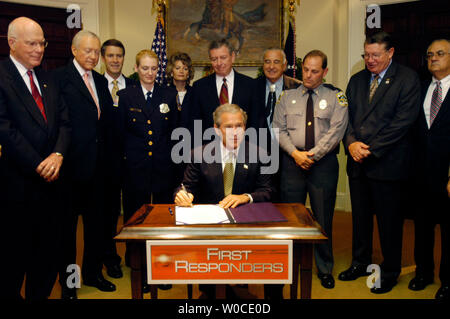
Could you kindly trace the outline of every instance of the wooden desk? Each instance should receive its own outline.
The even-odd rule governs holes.
[[[293,240],[293,283],[290,287],[291,299],[297,299],[297,289],[300,267],[300,281],[301,287],[300,292],[301,298],[311,299],[313,244],[328,240],[320,225],[316,222],[307,208],[301,204],[275,204],[281,213],[287,218],[288,222],[281,222],[250,224],[191,225],[187,226],[175,226],[175,217],[169,214],[169,206],[174,210],[174,205],[154,205],[152,210],[141,224],[125,227],[121,231],[114,239],[127,242],[130,256],[132,299],[143,299],[142,284],[142,270],[145,265],[145,240],[168,240],[172,239],[183,240],[200,240],[217,239],[224,240],[231,239],[235,240],[244,239],[270,240],[279,239]],[[152,288],[152,298],[157,298],[156,287]],[[144,205],[136,214],[142,213],[148,206]]]

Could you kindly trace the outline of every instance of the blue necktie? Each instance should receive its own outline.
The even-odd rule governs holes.
[[[146,94],[146,105],[149,109],[151,106],[152,92],[148,91]]]

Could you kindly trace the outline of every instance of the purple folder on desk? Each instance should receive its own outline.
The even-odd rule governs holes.
[[[235,223],[249,223],[272,222],[282,222],[287,220],[281,212],[270,202],[262,202],[258,203],[254,203],[242,205],[235,208],[231,208],[230,211],[233,219]]]

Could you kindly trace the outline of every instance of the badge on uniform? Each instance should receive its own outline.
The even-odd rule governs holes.
[[[390,83],[390,78],[386,79],[385,83],[388,84]]]
[[[344,93],[344,92],[341,91],[337,93],[336,96],[338,100],[338,102],[341,106],[346,107],[348,106],[348,101]]]
[[[167,105],[169,104],[163,103],[159,105],[160,111],[162,113],[168,113],[170,110],[169,106]]]
[[[325,99],[321,99],[323,100],[320,100],[319,104],[319,108],[322,110],[324,110],[327,106],[327,101]]]

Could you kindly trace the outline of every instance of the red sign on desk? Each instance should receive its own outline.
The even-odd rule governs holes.
[[[159,240],[147,240],[147,256],[148,284],[165,284],[170,283],[174,284],[201,283],[245,283],[260,284],[269,283],[273,284],[277,283],[292,284],[292,241],[288,240],[171,240],[165,241]]]

